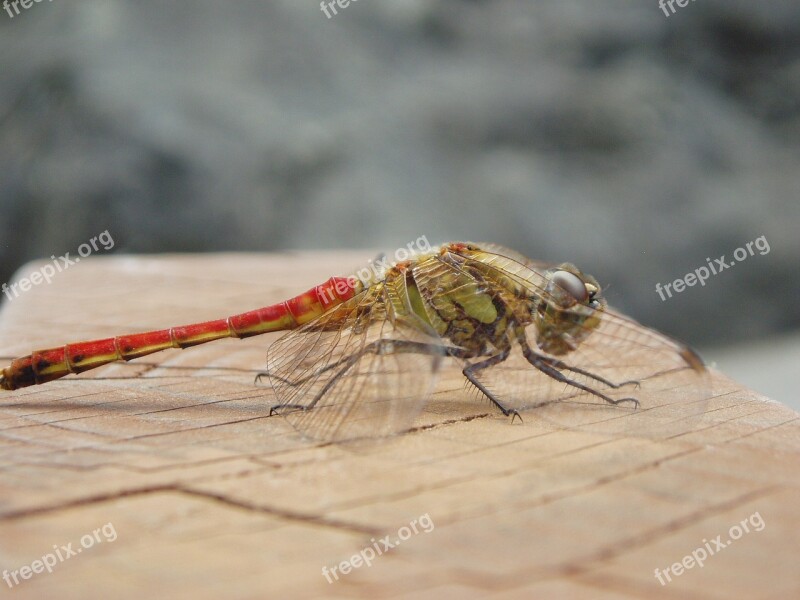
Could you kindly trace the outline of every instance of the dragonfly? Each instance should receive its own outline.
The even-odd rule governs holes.
[[[597,280],[570,263],[552,264],[535,261],[500,245],[451,242],[414,254],[406,259],[383,263],[367,276],[333,277],[303,293],[282,302],[218,320],[70,344],[34,352],[13,362],[0,373],[0,390],[15,390],[79,373],[116,361],[126,361],[171,348],[184,348],[224,338],[243,338],[278,331],[288,331],[268,347],[267,368],[256,379],[268,378],[277,398],[269,413],[283,415],[303,436],[327,442],[389,436],[407,431],[434,392],[440,374],[458,369],[464,381],[513,422],[525,410],[565,427],[594,423],[630,423],[634,427],[658,428],[702,413],[708,394],[708,373],[701,358],[689,347],[609,308]],[[629,419],[633,415],[646,415],[647,419]]]

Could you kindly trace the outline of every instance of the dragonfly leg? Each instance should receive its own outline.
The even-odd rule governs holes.
[[[276,414],[281,410],[287,409],[300,410],[309,410],[313,408],[324,394],[337,382],[340,377],[344,375],[361,356],[366,353],[372,344],[370,344],[359,353],[346,357],[311,374],[295,382],[292,382],[276,375],[268,375],[272,378],[275,378],[291,386],[296,386],[301,385],[310,379],[330,370],[334,369],[344,364],[344,367],[328,381],[321,391],[316,395],[310,403],[306,405],[296,404],[280,404],[272,406],[270,410],[269,416]]]
[[[640,386],[640,382],[636,380],[630,380],[622,382],[618,384],[612,382],[602,377],[596,375],[586,370],[576,367],[571,366],[558,359],[542,355],[535,352],[531,348],[531,353],[543,362],[559,370],[566,370],[583,375],[602,383],[614,389],[617,389],[626,385],[633,385],[638,389]]]
[[[297,387],[322,374],[328,371],[336,368],[350,359],[348,357],[326,366],[318,370],[313,372],[306,376],[297,380],[292,381],[268,371],[264,371],[257,374],[255,380],[255,384],[260,384],[263,377],[268,377],[274,379],[282,383],[293,387]],[[360,353],[356,356],[360,356],[364,353]]]
[[[359,357],[371,352],[377,354],[390,354],[400,348],[400,352],[427,354],[443,354],[457,358],[472,358],[475,354],[462,348],[448,346],[444,347],[434,344],[428,344],[403,340],[396,340],[387,339],[379,340],[367,346],[355,356]],[[256,374],[255,383],[260,383],[263,377],[270,377],[290,386],[297,387],[322,374],[339,366],[347,361],[350,357],[346,357],[313,372],[302,378],[292,381],[267,371]],[[386,350],[391,347],[393,351]]]
[[[547,358],[539,355],[532,351],[525,338],[519,340],[522,348],[523,354],[528,362],[538,370],[556,380],[596,396],[604,400],[610,404],[617,405],[626,402],[631,402],[637,409],[640,404],[638,400],[632,397],[628,397],[616,400],[596,390],[567,377],[551,364]],[[598,378],[588,375],[589,376],[599,380]]]
[[[504,361],[509,356],[510,348],[507,348],[502,351],[480,362],[474,363],[466,367],[462,371],[463,375],[479,390],[488,397],[490,401],[502,411],[505,416],[512,415],[512,423],[517,416],[522,422],[522,418],[517,410],[507,408],[479,381],[475,375],[479,371],[491,367]]]
[[[305,377],[295,381],[290,381],[282,377],[266,372],[258,374],[256,380],[259,381],[262,376],[267,375],[295,388],[324,373],[344,365],[342,369],[331,378],[308,405],[284,404],[271,407],[270,416],[282,409],[309,410],[314,407],[317,403],[356,362],[363,356],[370,353],[384,355],[399,353],[412,353],[436,355],[444,355],[460,358],[470,358],[474,354],[462,348],[404,340],[381,339],[367,345],[358,353],[345,357],[310,374]]]

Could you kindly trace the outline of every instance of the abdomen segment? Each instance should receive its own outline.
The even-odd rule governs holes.
[[[0,374],[0,389],[11,390],[47,382],[72,373],[80,373],[119,360],[129,360],[171,348],[184,348],[228,337],[243,338],[270,332],[292,329],[317,317],[327,310],[353,297],[360,290],[350,279],[339,277],[333,277],[327,281],[287,301],[222,319],[148,332],[69,344],[53,348],[35,351],[29,355],[15,360]]]

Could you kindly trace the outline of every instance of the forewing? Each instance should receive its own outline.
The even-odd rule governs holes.
[[[496,312],[495,303],[506,290],[501,288],[496,281],[489,280],[479,270],[480,265],[470,258],[462,257],[456,253],[446,253],[441,256],[435,255],[420,261],[413,268],[414,279],[421,295],[429,319],[436,330],[442,335],[448,328],[457,329],[473,326],[470,322],[480,321],[481,317],[495,318],[490,316]],[[496,272],[505,274],[498,279],[504,279],[510,283],[510,278],[504,275],[508,272],[499,268]],[[473,334],[475,342],[483,333],[477,331]]]
[[[539,416],[564,427],[577,427],[597,431],[654,437],[666,437],[692,430],[704,413],[710,393],[709,378],[701,359],[688,347],[627,317],[608,309],[599,312],[581,305],[574,310],[597,313],[601,321],[577,348],[563,356],[550,356],[538,350],[536,327],[528,325],[525,332],[529,345],[550,367],[550,374],[543,372],[524,357],[519,345],[515,344],[509,359],[498,365],[475,373],[478,379],[506,409],[530,411],[532,418]],[[548,294],[543,273],[524,264],[509,251],[510,255],[492,253],[489,248],[481,248],[486,251],[482,262],[520,285],[524,285],[532,295],[546,299]],[[586,386],[589,392],[570,383]],[[527,265],[539,265],[533,261],[527,261]],[[609,401],[624,400],[616,405]],[[624,399],[634,398],[639,404]]]
[[[532,270],[544,270],[553,266],[554,264],[529,258],[519,252],[501,245],[493,243],[479,243],[478,246],[485,251],[499,255],[513,260]]]
[[[390,306],[387,313],[387,301],[407,305],[408,301],[401,290],[378,289],[374,286],[352,299],[328,311],[315,320],[283,336],[270,347],[268,355],[268,372],[278,400],[277,412],[284,415],[296,429],[309,438],[325,441],[342,441],[391,435],[408,429],[431,392],[443,353],[440,342],[417,317],[407,312],[400,314]]]
[[[662,438],[678,435],[693,430],[704,413],[710,393],[708,373],[699,357],[689,348],[620,314],[607,310],[602,313],[600,325],[575,350],[562,357],[551,357],[536,348],[534,327],[526,328],[526,336],[532,348],[552,371],[548,374],[537,368],[523,356],[520,347],[516,345],[508,360],[494,367],[479,372],[478,378],[507,408],[528,412],[532,418],[543,418],[559,426],[603,433]],[[570,383],[558,380],[560,376],[569,379]],[[578,388],[575,384],[586,386],[590,391]]]

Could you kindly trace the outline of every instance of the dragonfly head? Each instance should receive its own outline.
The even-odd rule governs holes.
[[[546,270],[545,275],[547,281],[544,294],[535,303],[534,322],[537,332],[537,344],[540,349],[552,355],[563,355],[575,349],[600,323],[600,311],[604,310],[607,304],[601,293],[600,287],[596,279],[590,275],[582,273],[578,268],[568,262]]]

